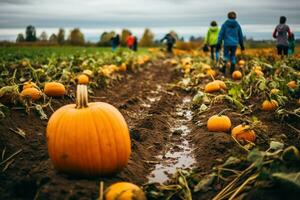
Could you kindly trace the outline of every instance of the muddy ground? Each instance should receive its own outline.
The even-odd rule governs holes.
[[[43,120],[34,112],[27,114],[22,110],[12,110],[6,118],[0,121],[0,154],[5,150],[1,162],[17,151],[22,151],[12,159],[9,165],[6,163],[0,166],[0,199],[96,199],[98,195],[99,182],[103,180],[106,186],[118,181],[129,181],[139,185],[147,183],[149,175],[159,161],[159,157],[168,150],[167,144],[171,142],[175,145],[181,143],[180,137],[171,132],[172,125],[178,116],[176,114],[176,105],[181,104],[183,98],[193,95],[170,88],[168,84],[176,82],[181,76],[172,66],[163,65],[159,60],[155,63],[150,63],[137,73],[129,73],[120,81],[113,82],[108,88],[99,89],[90,97],[90,101],[103,101],[111,104],[118,108],[125,118],[129,126],[132,142],[132,153],[127,167],[121,172],[112,177],[99,177],[90,179],[70,177],[64,174],[55,171],[48,156],[46,143],[45,132],[47,121]],[[225,160],[236,148],[228,133],[209,133],[204,126],[198,126],[194,123],[201,121],[205,124],[208,117],[226,108],[226,104],[215,106],[213,110],[200,116],[195,116],[187,125],[192,132],[186,137],[194,151],[190,152],[197,162],[192,165],[204,174],[209,172],[213,166]],[[66,98],[64,99],[54,99],[53,104],[54,110],[74,100]],[[264,116],[266,123],[271,123],[271,133],[280,130],[286,130],[281,124],[274,125],[268,117]],[[20,127],[26,134],[25,139],[13,132]],[[199,199],[209,199],[219,188],[215,189]],[[287,134],[290,139],[296,139],[295,134],[287,130]],[[231,113],[234,125],[238,124],[238,117]],[[51,111],[47,109],[47,115],[51,116]]]

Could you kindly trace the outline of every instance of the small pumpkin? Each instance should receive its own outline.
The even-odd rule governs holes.
[[[232,78],[235,80],[240,80],[242,77],[242,73],[239,71],[237,70],[232,73]]]
[[[253,142],[255,142],[256,136],[255,132],[254,131],[249,129],[250,127],[251,126],[241,124],[237,126],[232,129],[231,133],[232,137],[233,137],[238,140],[240,141],[241,140]]]
[[[205,92],[210,93],[218,91],[221,89],[220,84],[220,83],[214,81],[212,82],[208,82],[210,83],[206,84],[205,88]]]
[[[52,97],[64,96],[66,92],[65,86],[63,84],[56,82],[47,82],[49,83],[45,83],[44,90],[44,92],[47,96]]]
[[[220,88],[226,90],[227,88],[226,84],[224,84],[226,83],[220,80],[216,80],[213,82],[217,82],[220,86]]]
[[[127,124],[121,113],[116,108],[109,104],[102,102],[98,102],[88,103],[88,97],[87,86],[79,84],[77,88],[76,104],[71,104],[63,106],[53,113],[48,122],[47,129],[47,143],[49,156],[54,166],[58,171],[81,176],[109,175],[118,172],[126,166],[131,152],[130,136]]]
[[[290,89],[294,89],[297,88],[297,84],[296,81],[289,81],[291,82],[287,83],[287,85]]]
[[[272,88],[274,89],[271,89],[270,94],[277,94],[281,91],[280,90],[276,88]]]
[[[23,92],[20,93],[20,97],[24,99],[28,98],[34,101],[40,99],[42,95],[41,91],[36,88],[32,87],[33,88],[27,88],[21,91]]]
[[[104,193],[104,200],[146,200],[146,197],[143,191],[137,186],[131,183],[125,182],[119,182],[117,183],[116,183],[107,188]]]
[[[185,57],[187,58],[183,58],[182,57],[181,62],[183,66],[189,65],[192,65],[192,58],[190,57]]]
[[[243,60],[239,60],[238,64],[241,68],[242,67],[245,65],[245,61]]]
[[[267,100],[265,100],[262,104],[262,110],[266,111],[270,111],[275,110],[278,108],[278,103],[277,101],[272,99],[271,101]]]
[[[28,88],[37,87],[36,83],[35,83],[31,81],[28,81],[24,83],[23,86],[23,90]]]
[[[212,69],[211,68],[211,66],[205,63],[202,63],[202,68],[204,71]]]
[[[261,76],[265,75],[264,74],[261,70],[257,69],[254,70],[254,71],[256,75]]]
[[[119,67],[119,71],[123,72],[127,70],[127,66],[126,63],[122,63]]]
[[[212,69],[208,69],[206,72],[206,74],[210,76],[215,77],[217,73],[216,72],[216,71]]]
[[[228,132],[230,130],[231,126],[231,121],[229,117],[224,115],[214,115],[208,119],[207,123],[207,127],[209,131],[214,132]]]
[[[85,74],[81,74],[77,76],[76,80],[77,84],[88,84],[89,82],[89,76],[88,76]]]
[[[254,72],[256,70],[262,71],[262,67],[260,66],[254,66],[253,68]]]

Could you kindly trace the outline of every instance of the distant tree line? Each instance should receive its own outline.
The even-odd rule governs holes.
[[[66,33],[64,29],[60,28],[57,34],[53,33],[49,37],[44,30],[39,36],[37,36],[35,26],[30,25],[26,27],[25,36],[22,32],[17,35],[16,42],[19,43],[32,42],[30,43],[38,42],[62,45],[66,44],[73,45],[85,45],[86,43],[84,35],[79,28],[75,28],[71,30],[68,36],[66,38]],[[139,41],[139,46],[152,46],[155,44],[153,32],[149,29],[145,29],[143,34]],[[110,46],[112,37],[118,34],[111,30],[110,32],[103,32],[100,36],[99,40],[97,43],[98,46]],[[127,29],[123,29],[121,33],[120,38],[121,46],[126,46],[126,40],[129,35],[131,31]]]
[[[44,30],[39,37],[38,35],[37,37],[35,27],[31,25],[30,25],[26,27],[25,36],[21,33],[18,34],[16,41],[17,43],[26,42],[43,42],[53,44],[57,44],[61,45],[65,44],[78,45],[84,45],[85,43],[84,35],[80,30],[79,28],[75,28],[71,30],[69,35],[66,39],[65,32],[64,28],[60,28],[57,34],[51,34],[49,38],[47,34]]]

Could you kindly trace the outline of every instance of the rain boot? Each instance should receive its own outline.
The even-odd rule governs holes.
[[[231,62],[230,70],[230,74],[232,74],[235,70],[235,64],[232,64]]]

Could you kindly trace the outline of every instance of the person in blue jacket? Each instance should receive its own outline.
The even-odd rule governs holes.
[[[234,72],[236,63],[236,52],[238,45],[239,44],[242,51],[244,50],[243,36],[241,27],[237,21],[237,19],[236,21],[237,16],[235,12],[229,12],[228,14],[228,18],[222,26],[220,31],[219,33],[217,47],[218,51],[220,49],[223,41],[224,41],[224,59],[225,63],[221,70],[225,75],[226,71],[226,63],[230,61],[231,65],[230,70],[231,75]]]

